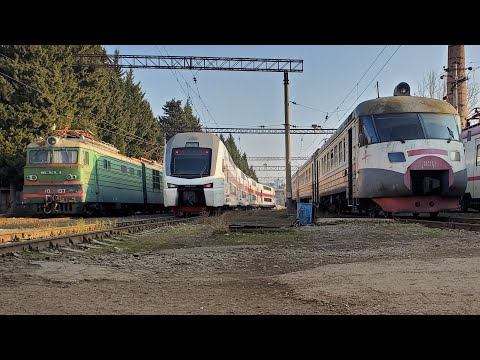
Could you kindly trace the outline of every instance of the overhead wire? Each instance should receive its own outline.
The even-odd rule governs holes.
[[[187,99],[191,99],[189,94],[189,93],[186,92],[178,78],[173,69],[170,69],[180,87],[187,98]],[[200,117],[199,113],[192,100],[191,101],[191,103],[194,110],[197,115],[197,117]],[[163,56],[162,52],[160,50],[157,45],[154,45],[158,52]],[[181,76],[181,73],[180,74]]]
[[[198,85],[196,80],[195,75],[193,76],[195,80],[195,84],[197,89],[197,93],[195,91],[187,81],[181,72],[177,70],[187,86],[187,88],[190,88],[193,92],[200,100],[202,104],[205,108],[207,112],[210,116],[216,125],[219,126],[218,122],[216,120],[211,113],[208,108],[200,94],[200,92],[198,88]],[[170,56],[165,46],[163,44],[162,46],[168,56]],[[190,68],[190,70],[193,75],[193,72]],[[192,104],[193,106],[193,101]]]
[[[376,62],[378,59],[388,46],[389,45],[385,45],[367,69],[360,78],[355,84],[350,91],[339,104],[332,112],[329,113],[333,114],[337,112],[338,112],[340,107],[347,99],[355,89],[358,89],[358,86],[361,81],[369,71]],[[320,134],[317,134],[312,141],[305,149],[305,151],[311,147],[315,142],[319,135]],[[329,118],[327,113],[325,120],[321,126],[323,128],[327,122]],[[322,141],[326,138],[324,138],[319,141]]]

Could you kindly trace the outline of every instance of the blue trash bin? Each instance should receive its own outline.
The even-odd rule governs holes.
[[[313,223],[312,222],[313,203],[297,203],[297,219],[299,219],[300,225],[304,225]]]

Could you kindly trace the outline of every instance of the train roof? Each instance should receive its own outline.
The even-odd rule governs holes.
[[[139,159],[121,154],[119,150],[112,145],[105,142],[96,140],[89,136],[83,136],[86,134],[79,134],[73,132],[78,132],[74,130],[66,133],[54,132],[56,133],[55,137],[63,143],[60,144],[64,147],[77,147],[81,144],[86,147],[97,148],[96,151],[102,150],[111,153],[113,157],[122,158],[129,161],[133,161],[139,164],[142,162],[153,167],[161,167],[164,165],[156,161],[143,158]],[[27,145],[27,149],[38,148],[44,148],[49,149],[48,144],[48,137],[47,140],[43,139],[40,139]]]
[[[368,100],[359,104],[348,117],[319,150],[322,151],[329,146],[332,141],[347,127],[349,123],[360,116],[390,113],[395,113],[412,112],[458,114],[456,110],[452,105],[445,101],[436,99],[413,96],[389,96]]]

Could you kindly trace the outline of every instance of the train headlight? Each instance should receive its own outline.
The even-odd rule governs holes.
[[[35,175],[28,175],[27,178],[27,180],[31,181],[35,181],[39,178]]]
[[[73,180],[77,178],[77,175],[67,174],[66,177],[67,180]]]
[[[388,157],[390,162],[404,162],[406,161],[405,156],[403,152],[390,152],[392,153],[388,153]]]
[[[450,159],[453,161],[460,161],[460,152],[458,151],[450,151]]]
[[[167,187],[170,188],[177,188],[177,185],[169,183],[167,183]]]
[[[58,140],[56,137],[52,136],[51,136],[47,138],[47,143],[52,146],[55,146],[53,145],[57,144]]]

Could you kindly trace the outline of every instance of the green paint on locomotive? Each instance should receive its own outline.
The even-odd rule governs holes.
[[[90,213],[101,209],[106,211],[127,209],[132,210],[153,210],[163,206],[163,196],[162,165],[153,161],[130,158],[121,154],[113,146],[86,138],[50,137],[52,145],[44,140],[32,143],[27,146],[27,163],[24,168],[24,204],[35,212],[43,211],[46,200],[55,200],[55,207],[51,213],[59,213],[72,214],[84,212]]]

